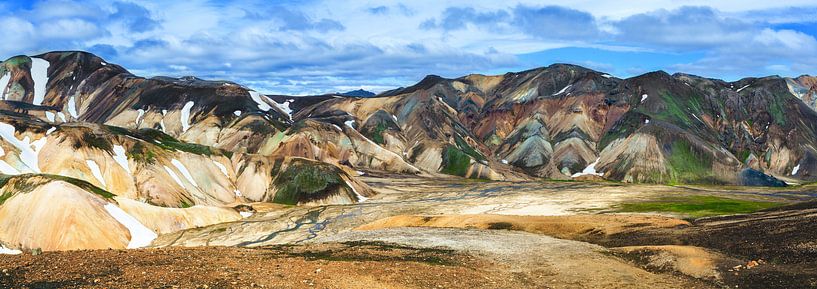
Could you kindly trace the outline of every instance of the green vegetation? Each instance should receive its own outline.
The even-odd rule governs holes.
[[[0,205],[13,196],[17,194],[24,194],[30,192],[39,186],[48,182],[48,179],[63,181],[69,183],[89,192],[100,196],[107,199],[112,199],[115,195],[105,190],[95,186],[86,181],[69,177],[59,175],[43,174],[25,174],[23,175],[12,176],[6,175],[0,175],[0,188],[2,188],[4,192],[0,196]],[[12,179],[16,179],[10,184],[13,187],[7,188],[6,187]]]
[[[446,174],[460,176],[465,176],[467,173],[469,165],[470,167],[471,158],[469,155],[453,146],[448,145],[442,155],[442,168],[441,172]]]
[[[478,161],[485,161],[486,159],[483,155],[472,147],[462,138],[458,135],[455,135],[455,140],[456,144],[462,152],[466,153],[474,159]]]
[[[0,194],[0,205],[3,205],[4,202],[13,196],[14,195],[10,192],[7,191]]]
[[[50,179],[64,181],[81,188],[82,189],[100,196],[107,199],[111,199],[117,195],[110,192],[95,186],[92,184],[86,181],[65,176],[57,175],[44,174],[43,176],[50,178]]]
[[[166,150],[176,150],[201,155],[205,155],[209,156],[215,154],[225,155],[221,151],[207,146],[191,143],[184,142],[162,132],[154,129],[141,129],[135,132],[124,128],[112,126],[106,126],[111,133],[128,136],[152,143]],[[146,149],[141,148],[135,151],[131,149],[131,154],[136,154],[145,153]],[[152,155],[147,158],[152,159]]]
[[[782,126],[786,124],[784,103],[785,95],[774,95],[772,99],[772,103],[768,106],[768,110],[777,124]]]
[[[671,152],[668,157],[670,168],[670,184],[685,183],[706,183],[711,182],[714,178],[712,170],[712,161],[709,155],[698,151],[698,150],[685,140],[681,139],[673,141],[671,148]]]
[[[155,154],[144,145],[140,142],[136,142],[129,150],[127,153],[129,158],[133,159],[137,162],[145,163],[150,164],[155,164]]]
[[[335,167],[328,164],[305,160],[297,159],[293,159],[287,167],[276,178],[274,183],[278,189],[272,202],[282,204],[295,205],[302,201],[317,199],[324,197],[341,187],[345,187],[350,191],[352,190],[340,177],[341,172]]]
[[[733,199],[711,196],[687,196],[683,197],[671,197],[663,198],[657,201],[620,204],[617,212],[656,212],[679,213],[694,218],[722,215],[741,214],[749,213],[782,205],[781,203],[760,201],[754,201]]]
[[[112,151],[112,145],[110,141],[104,137],[98,135],[90,131],[84,131],[80,138],[80,143],[75,143],[73,148],[77,149],[83,146],[83,144],[109,152]]]
[[[366,137],[370,139],[374,142],[379,145],[385,144],[385,139],[384,141],[383,132],[387,129],[386,125],[382,122],[379,122],[376,127],[370,131],[368,131]]]

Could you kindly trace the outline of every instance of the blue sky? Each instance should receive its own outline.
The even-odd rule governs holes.
[[[817,74],[817,4],[812,0],[770,1],[738,0],[704,1],[653,0],[649,1],[492,1],[485,0],[453,1],[228,1],[100,1],[47,0],[43,1],[0,1],[0,59],[20,54],[31,55],[54,50],[84,50],[93,52],[142,76],[179,76],[194,75],[202,78],[231,80],[268,93],[313,94],[364,88],[375,92],[415,83],[427,74],[456,77],[471,73],[498,74],[549,65],[555,62],[573,63],[622,77],[628,77],[655,70],[689,73],[732,80],[747,76]]]

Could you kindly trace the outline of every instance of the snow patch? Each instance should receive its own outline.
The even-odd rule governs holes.
[[[219,169],[225,176],[229,178],[229,175],[226,167],[222,164],[214,160],[211,161],[219,168]]]
[[[142,109],[138,109],[137,112],[138,114],[136,118],[135,123],[138,126],[141,122],[143,115],[144,117],[145,110]]]
[[[44,146],[46,144],[47,138],[44,137],[35,141],[31,142],[27,136],[22,140],[18,140],[15,136],[15,127],[12,125],[0,122],[0,138],[2,138],[20,150],[20,159],[26,167],[28,167],[32,172],[39,173],[40,171],[38,164],[38,153]]]
[[[92,173],[93,176],[101,183],[103,187],[106,187],[106,184],[102,174],[100,168],[97,163],[93,160],[86,160],[86,164],[90,169]]]
[[[31,58],[32,62],[32,66],[30,70],[31,77],[34,82],[34,98],[32,103],[36,105],[42,105],[43,100],[46,93],[46,86],[49,79],[48,78],[47,71],[50,65],[49,61],[39,58]]]
[[[236,190],[235,188],[234,193],[236,197],[241,197],[242,195],[241,191],[237,189]]]
[[[114,159],[130,176],[131,172],[129,168],[129,164],[125,149],[120,145],[114,145],[113,148],[114,155],[113,156]]]
[[[597,172],[595,168],[595,167],[598,163],[600,159],[601,158],[597,158],[594,162],[590,164],[581,172],[573,174],[571,177],[574,178],[585,175],[590,175],[603,176],[603,173]]]
[[[18,170],[3,160],[0,160],[0,172],[7,175],[17,175],[22,173],[18,171]]]
[[[103,66],[107,66],[107,63],[105,62],[101,62],[102,67]]]
[[[360,176],[365,175],[366,173],[362,171],[356,171],[356,174]]]
[[[0,254],[13,255],[17,255],[22,254],[22,251],[18,250],[12,249],[7,248],[1,245],[0,246]]]
[[[649,124],[650,120],[649,119],[645,119],[645,124]]]
[[[796,175],[798,172],[800,167],[799,163],[798,165],[796,165],[793,169],[791,173],[791,175]]]
[[[345,125],[351,127],[349,128],[353,128],[353,124],[356,122],[353,120],[349,120],[344,122]]]
[[[63,122],[67,122],[67,119],[64,113],[62,112],[58,112],[57,115],[60,119]]]
[[[340,131],[342,131],[342,128],[334,124],[332,124],[333,127]]]
[[[561,94],[568,90],[572,85],[573,84],[571,84],[563,88],[559,91],[553,94],[553,96],[556,96]]]
[[[54,132],[57,128],[56,127],[52,127],[48,129],[45,134],[48,135],[49,135]]]
[[[264,111],[268,111],[271,107],[271,106],[262,100],[262,98],[261,94],[255,91],[250,90],[249,92],[250,96],[254,102],[256,102],[258,108]]]
[[[748,84],[736,90],[737,94],[738,93],[740,92],[751,85]]]
[[[358,199],[359,204],[360,203],[364,202],[370,198],[368,198],[362,195],[357,191],[353,185],[349,184],[347,184],[352,190]]]
[[[181,111],[181,116],[182,132],[186,132],[190,127],[189,119],[190,115],[190,112],[195,103],[193,101],[190,101],[186,102]]]
[[[240,111],[242,110],[236,110],[235,112],[234,110],[234,115],[236,116],[240,116],[242,112]]]
[[[174,158],[171,162],[182,174],[187,180],[189,182],[195,187],[199,187],[188,170],[187,169],[181,162],[175,159]]]
[[[509,163],[508,160],[504,159],[502,159],[501,162],[502,164],[506,164],[507,165]]]
[[[184,188],[184,185],[181,180],[169,167],[165,166],[163,166],[166,171],[172,178],[180,187]]]
[[[602,74],[601,76],[605,78],[611,78],[612,76],[608,74]]]
[[[130,231],[131,238],[127,248],[131,249],[144,247],[150,245],[153,240],[159,236],[156,233],[145,226],[136,219],[117,206],[111,203],[107,203],[104,207],[111,216]]]
[[[648,95],[647,94],[643,94],[641,97],[641,101],[639,102],[643,103],[648,97]]]
[[[78,118],[78,115],[76,105],[75,96],[71,96],[69,99],[68,107],[67,108],[68,112],[72,117],[77,118]]]
[[[0,76],[0,98],[5,99],[5,91],[10,81],[10,79],[11,73],[7,71],[6,72],[1,78]]]
[[[242,216],[242,217],[247,218],[253,215],[253,213],[251,212],[242,212],[244,211],[238,213]]]
[[[55,122],[55,114],[53,112],[47,111],[46,110],[45,115],[46,117],[49,122]]]

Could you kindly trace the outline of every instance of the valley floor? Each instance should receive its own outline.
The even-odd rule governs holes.
[[[53,288],[75,287],[142,288],[243,288],[260,287],[311,288],[756,288],[797,288],[817,286],[817,203],[812,202],[816,193],[809,188],[773,189],[730,187],[630,185],[611,183],[533,182],[515,183],[444,180],[381,176],[364,178],[380,194],[363,203],[351,205],[300,207],[255,204],[256,216],[242,220],[159,236],[150,249],[46,252],[41,255],[0,255],[0,287]],[[757,211],[751,214],[716,217],[729,212]]]

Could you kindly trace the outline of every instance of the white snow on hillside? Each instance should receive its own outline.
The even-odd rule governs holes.
[[[173,171],[173,170],[166,166],[163,166],[166,171],[172,178],[180,187],[184,188],[184,185],[181,180]]]
[[[159,236],[153,231],[145,226],[135,218],[124,211],[116,205],[109,203],[104,206],[107,212],[116,220],[130,231],[131,238],[127,247],[129,249],[144,247],[150,245],[153,240]]]
[[[49,79],[48,78],[47,71],[50,65],[49,61],[39,58],[31,58],[32,62],[32,66],[30,72],[32,78],[34,82],[34,95],[33,104],[38,105],[42,105],[43,100],[47,90],[46,86]]]
[[[70,115],[75,118],[78,118],[78,114],[76,105],[75,96],[71,96],[69,99],[67,110]]]
[[[257,104],[258,108],[262,110],[263,111],[267,111],[272,108],[271,107],[270,105],[263,100],[262,101],[262,97],[266,98],[266,96],[263,96],[259,93],[255,91],[248,91],[252,100]]]
[[[86,163],[88,167],[89,167],[91,171],[93,176],[98,180],[103,187],[106,187],[106,184],[102,174],[100,168],[97,163],[93,160],[86,160]]]
[[[235,112],[234,110],[234,115],[236,116],[240,116],[242,112],[240,111],[242,110],[236,110]]]
[[[791,175],[796,175],[798,172],[800,167],[799,163],[798,165],[796,165],[793,169],[791,173]]]
[[[113,157],[116,162],[130,175],[131,173],[129,166],[128,160],[125,149],[120,145],[114,145],[113,148],[113,153],[114,153]]]
[[[144,115],[145,111],[142,109],[138,109],[137,112],[138,114],[136,118],[135,123],[138,126],[141,122],[142,118]]]
[[[213,160],[212,161],[216,167],[217,166],[222,173],[227,177],[229,178],[229,175],[227,169],[224,165],[217,161]]]
[[[1,99],[5,99],[5,91],[10,81],[11,75],[11,73],[7,72],[1,77],[0,78],[0,97]]]
[[[12,249],[7,248],[1,245],[0,246],[0,254],[13,255],[17,255],[22,254],[22,251],[18,250]]]
[[[750,86],[751,85],[746,84],[748,85],[746,85],[742,87],[735,91],[739,93],[740,92],[746,88]]]
[[[171,162],[182,174],[187,180],[189,182],[196,187],[199,187],[186,167],[181,162],[174,158]]]
[[[573,85],[571,84],[572,85],[567,85],[567,86],[563,88],[559,91],[553,94],[553,96],[555,96],[559,95],[563,93],[567,90]]]
[[[643,103],[648,97],[648,96],[647,94],[643,94],[641,98],[641,101],[639,102]]]
[[[186,132],[190,127],[190,112],[193,106],[194,106],[194,102],[193,101],[190,101],[186,102],[181,111],[181,116],[182,132]]]
[[[55,114],[53,112],[47,111],[46,110],[45,115],[49,122],[55,122]]]
[[[2,138],[21,151],[19,157],[25,166],[28,167],[31,172],[37,173],[41,172],[38,165],[38,153],[46,143],[47,139],[44,137],[35,141],[30,141],[28,135],[22,140],[17,139],[15,135],[15,127],[12,125],[0,122],[0,138]]]
[[[595,167],[599,161],[600,158],[597,158],[594,162],[590,164],[581,172],[573,174],[571,177],[574,178],[585,175],[590,175],[603,176],[603,173],[597,172],[595,168]]]

